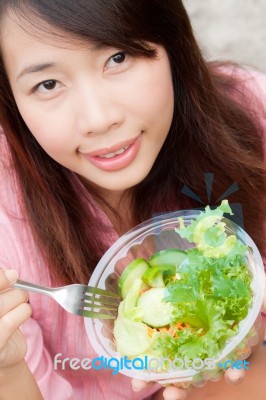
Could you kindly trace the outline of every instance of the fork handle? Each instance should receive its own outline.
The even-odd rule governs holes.
[[[14,285],[13,283],[13,287],[16,288],[23,290],[25,290],[38,293],[47,295],[51,297],[53,296],[51,292],[52,290],[50,287],[49,289],[43,286],[38,285],[28,282],[18,279]]]

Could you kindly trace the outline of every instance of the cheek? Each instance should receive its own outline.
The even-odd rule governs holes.
[[[28,128],[37,141],[40,145],[48,154],[52,155],[60,149],[62,149],[63,145],[67,145],[68,141],[66,139],[67,129],[67,125],[61,117],[54,118],[53,113],[41,112],[35,108],[29,105],[24,107],[23,106],[19,107],[20,112],[22,117]]]
[[[138,104],[142,107],[143,115],[145,115],[158,123],[158,118],[162,119],[162,122],[172,118],[173,114],[174,102],[174,98],[172,80],[169,64],[163,61],[161,64],[155,65],[152,70],[148,69],[145,78],[140,86],[139,96],[142,97],[138,99]]]
[[[174,99],[172,86],[167,79],[159,82],[155,85],[151,86],[148,97],[142,111],[146,122],[147,122],[152,130],[153,134],[158,139],[163,139],[169,131],[172,121],[174,109]]]

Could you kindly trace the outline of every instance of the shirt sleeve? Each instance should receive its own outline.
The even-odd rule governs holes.
[[[31,318],[22,325],[21,329],[27,341],[27,353],[25,359],[36,380],[38,385],[45,400],[73,400],[74,396],[72,387],[69,382],[56,372],[53,367],[53,362],[44,344],[43,336],[41,328],[37,321]],[[21,240],[24,222],[9,209],[0,207],[0,269],[8,269],[13,268],[17,270],[19,275],[27,278],[27,268],[28,262],[24,257],[26,252],[30,252],[29,243]]]
[[[251,74],[252,80],[247,81],[247,85],[250,90],[253,90],[258,99],[262,106],[259,111],[258,114],[259,121],[263,129],[263,134],[264,159],[266,163],[266,75],[258,71],[252,71]],[[265,327],[266,328],[266,312],[264,310],[262,313],[262,317],[264,321]],[[266,256],[263,259],[264,266],[266,272]],[[264,339],[266,342],[266,330],[265,328],[265,335]]]
[[[58,400],[73,400],[74,396],[72,387],[68,381],[66,380],[55,371],[52,360],[44,344],[42,331],[37,321],[30,317],[20,328],[26,339],[27,343],[27,353],[25,359],[30,369],[36,380],[44,399],[49,400],[55,399]],[[11,261],[2,256],[7,252],[0,249],[0,268],[5,269],[14,268],[14,265],[11,265]]]
[[[38,323],[33,319],[31,318],[20,328],[26,338],[28,351],[25,359],[38,384],[41,392],[45,400],[50,400],[54,399],[59,400],[72,400],[74,396],[73,390],[71,384],[56,372],[54,369],[53,363],[49,354],[43,343],[43,338],[41,329]]]

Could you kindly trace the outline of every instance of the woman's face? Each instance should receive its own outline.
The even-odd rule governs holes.
[[[122,191],[136,185],[146,177],[152,167],[167,136],[172,120],[174,103],[172,81],[169,61],[164,48],[157,46],[158,58],[153,60],[131,56],[116,48],[89,45],[85,47],[59,41],[54,37],[49,41],[29,35],[14,22],[6,17],[2,32],[2,50],[7,73],[16,102],[22,117],[33,135],[42,147],[54,160],[85,178],[96,187],[113,191]]]

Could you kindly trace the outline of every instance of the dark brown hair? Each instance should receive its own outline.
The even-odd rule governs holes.
[[[33,29],[32,33],[82,42],[90,41],[119,48],[137,56],[156,57],[154,50],[146,43],[156,43],[164,46],[168,54],[171,66],[175,98],[174,116],[168,136],[152,169],[146,178],[131,190],[133,223],[137,224],[151,217],[154,213],[186,208],[199,207],[198,203],[183,194],[182,189],[185,184],[189,187],[206,203],[214,203],[232,183],[236,182],[239,189],[229,200],[240,203],[243,209],[245,228],[257,244],[262,253],[265,249],[264,228],[266,210],[264,204],[266,187],[265,182],[265,165],[263,161],[263,134],[255,108],[251,108],[250,93],[245,93],[243,82],[216,65],[205,62],[194,38],[189,19],[181,1],[174,0],[0,0],[0,18],[13,13],[21,24]],[[49,263],[51,274],[63,282],[86,282],[95,265],[105,250],[102,235],[109,234],[99,227],[88,193],[96,197],[88,183],[84,184],[81,179],[49,157],[35,140],[22,119],[17,108],[8,82],[3,63],[0,58],[0,122],[3,127],[10,148],[22,195],[23,203],[36,241]],[[215,178],[210,202],[206,193],[204,174],[208,172],[213,173]],[[105,200],[97,198],[100,205]],[[81,185],[77,189],[77,180]]]

